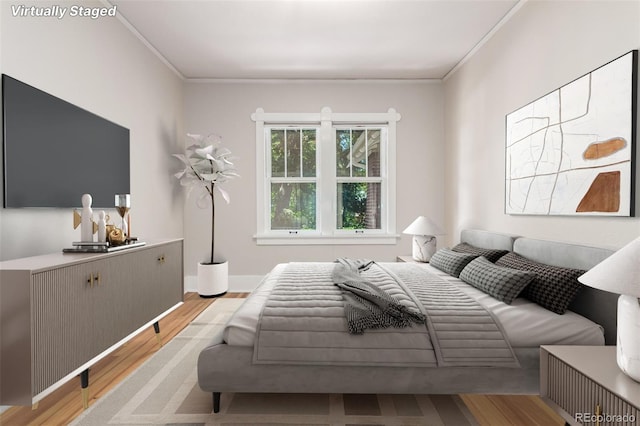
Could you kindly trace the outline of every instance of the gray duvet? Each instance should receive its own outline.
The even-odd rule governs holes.
[[[426,324],[412,324],[408,327],[367,330],[361,335],[348,334],[342,291],[333,284],[332,275],[336,263],[291,263],[284,270],[264,306],[257,330],[252,361],[257,364],[392,366],[410,367],[463,366],[516,367],[518,362],[500,326],[486,309],[452,285],[416,265],[390,264],[385,267],[375,263],[362,273],[363,278],[382,289],[410,310],[423,313],[427,317]]]

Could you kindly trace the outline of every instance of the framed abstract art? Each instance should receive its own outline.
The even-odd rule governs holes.
[[[505,213],[531,215],[576,215],[635,216],[635,161],[637,117],[638,50],[633,50],[513,112],[506,116],[505,173]]]

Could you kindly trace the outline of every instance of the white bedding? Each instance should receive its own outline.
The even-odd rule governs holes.
[[[476,300],[495,315],[502,325],[513,348],[529,348],[543,345],[604,345],[604,336],[602,327],[586,318],[569,311],[562,315],[555,314],[523,298],[516,298],[510,306],[501,302],[473,287],[425,263],[428,271],[457,284],[463,291]],[[286,264],[279,264],[265,278],[235,313],[225,328],[224,339],[227,344],[237,346],[253,346],[258,321],[262,307]]]

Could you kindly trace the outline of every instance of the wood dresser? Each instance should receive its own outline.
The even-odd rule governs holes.
[[[184,291],[183,252],[182,238],[148,243],[142,246],[109,253],[74,254],[58,253],[0,262],[0,405],[33,405],[69,380],[80,374],[84,394],[88,385],[88,368],[152,324],[159,333],[158,320],[182,304]]]

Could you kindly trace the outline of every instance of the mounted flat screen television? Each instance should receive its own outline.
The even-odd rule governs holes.
[[[88,193],[92,195],[92,207],[113,208],[115,194],[130,193],[130,167],[129,130],[65,101],[3,74],[2,78],[4,207],[10,208],[21,207],[80,207],[82,194]]]

